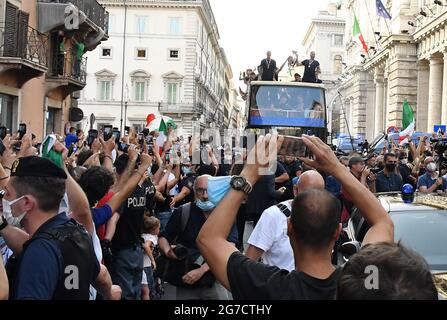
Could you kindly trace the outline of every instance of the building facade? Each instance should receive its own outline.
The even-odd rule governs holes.
[[[110,13],[109,24],[109,41],[100,46],[98,51],[88,55],[89,65],[87,76],[87,86],[81,96],[80,106],[84,111],[85,116],[84,126],[89,126],[89,115],[94,113],[96,120],[95,127],[99,128],[107,123],[122,129],[125,126],[132,126],[140,130],[146,125],[146,119],[149,114],[165,115],[173,118],[179,126],[179,135],[191,135],[193,125],[200,124],[201,128],[211,127],[222,128],[225,123],[224,118],[229,109],[230,84],[233,83],[231,70],[223,50],[219,45],[219,32],[208,0],[169,1],[165,0],[154,1],[134,0],[121,1],[113,0],[100,1]]]
[[[38,140],[51,133],[64,134],[67,128],[80,117],[79,110],[75,108],[77,104],[77,92],[85,86],[85,75],[86,61],[84,53],[95,49],[101,41],[107,40],[107,11],[95,0],[29,0],[25,1],[15,0],[0,0],[1,35],[0,52],[0,117],[1,125],[7,127],[12,134],[17,131],[19,123],[27,124],[27,131],[35,134]]]
[[[337,137],[340,133],[340,126],[341,100],[336,98],[338,91],[337,89],[341,79],[340,77],[344,69],[345,53],[344,39],[345,37],[345,14],[344,10],[335,4],[330,4],[326,11],[320,11],[317,16],[313,18],[302,42],[305,50],[305,57],[299,57],[302,59],[308,59],[313,50],[316,54],[316,60],[320,62],[321,73],[320,78],[326,86],[326,103],[328,110],[328,130],[332,138]]]
[[[447,9],[441,2],[422,0],[382,1],[392,17],[390,21],[376,15],[375,1],[366,1],[349,0],[344,2],[348,13],[346,33],[347,37],[347,60],[348,66],[343,75],[345,79],[341,87],[349,113],[347,119],[354,129],[354,133],[363,133],[370,138],[393,127],[402,128],[402,106],[406,99],[415,111],[416,131],[433,132],[435,125],[447,125],[447,34],[445,25],[447,21]],[[360,46],[356,45],[352,36],[352,29],[354,13],[357,17],[362,32],[369,47],[369,52],[363,52]]]

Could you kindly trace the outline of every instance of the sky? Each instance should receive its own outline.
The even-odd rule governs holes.
[[[298,50],[299,59],[303,59],[304,51],[301,44],[312,18],[316,16],[319,10],[326,10],[329,0],[210,0],[220,34],[220,44],[225,50],[228,60],[232,67],[235,83],[237,87],[240,83],[238,79],[241,71],[258,66],[268,50],[272,51],[272,58],[276,60],[279,67],[294,50]]]

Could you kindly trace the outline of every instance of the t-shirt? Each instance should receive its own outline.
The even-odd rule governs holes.
[[[253,191],[249,194],[247,204],[247,215],[251,218],[259,218],[263,211],[272,206],[276,204],[275,180],[275,175],[265,175],[261,177],[253,187]]]
[[[313,60],[312,64],[310,60],[305,60],[301,62],[305,67],[304,75],[302,79],[303,82],[309,82],[316,83],[317,80],[315,72],[316,72],[316,68],[320,65],[318,61],[314,60]]]
[[[112,250],[114,251],[126,249],[140,245],[145,211],[150,202],[147,200],[155,195],[155,189],[150,179],[146,179],[141,186],[139,184],[132,194],[122,205],[118,212],[120,215],[112,242]]]
[[[427,173],[419,177],[418,182],[418,189],[419,189],[423,186],[424,186],[428,189],[432,187],[436,182],[438,178],[432,178],[429,173]],[[446,190],[447,188],[447,181],[444,177],[443,179],[443,185],[437,188],[437,190]]]
[[[56,290],[59,281],[65,276],[63,268],[64,264],[62,254],[56,241],[39,238],[32,241],[24,252],[20,262],[17,277],[17,281],[12,294],[13,298],[19,300],[51,300]],[[41,231],[53,228],[66,223],[70,220],[65,213],[58,215],[44,223],[38,230]],[[92,284],[100,272],[99,262],[95,259],[91,261],[94,270],[93,278],[88,280]]]
[[[227,266],[227,274],[231,290],[234,300],[335,300],[337,285],[340,274],[340,270],[336,269],[328,279],[317,279],[302,272],[282,270],[278,268],[253,261],[238,252],[234,252],[229,258]]]
[[[290,271],[295,270],[294,256],[287,232],[287,217],[277,206],[273,206],[264,211],[249,239],[248,243],[264,251],[262,258],[263,263]],[[291,211],[291,204],[289,200],[282,203]]]
[[[158,243],[158,236],[150,234],[142,234],[142,238],[143,238],[145,242],[150,241],[152,242],[153,246],[156,246]],[[145,252],[144,257],[143,268],[149,267],[153,266],[152,265],[151,261],[148,255]]]
[[[65,139],[65,144],[66,148],[70,148],[72,144],[77,142],[78,140],[77,136],[75,135],[77,134],[68,134]]]
[[[92,208],[91,210],[93,219],[95,226],[95,228],[98,228],[108,222],[112,216],[112,210],[110,206],[107,204],[100,208]]]

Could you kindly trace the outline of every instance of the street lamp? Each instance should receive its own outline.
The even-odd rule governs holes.
[[[124,127],[126,127],[127,123],[127,113],[129,98],[129,88],[127,84],[126,83],[125,92],[124,100],[125,100],[124,104],[125,108],[124,121]]]

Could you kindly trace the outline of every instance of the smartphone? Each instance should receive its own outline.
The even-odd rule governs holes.
[[[153,138],[150,134],[149,136],[147,136],[148,153],[148,154],[152,156],[154,155],[153,147],[154,145],[153,141]]]
[[[170,151],[168,151],[165,156],[166,164],[170,164],[171,159],[170,158]]]
[[[144,144],[144,134],[142,133],[141,132],[138,136],[138,142],[141,148],[143,148]]]
[[[0,137],[2,140],[6,137],[7,133],[7,131],[8,131],[6,127],[2,126],[4,127],[0,127]]]
[[[91,130],[89,130],[88,134],[87,143],[90,148],[94,141],[94,140],[98,138],[98,131],[93,129]]]
[[[301,157],[305,157],[308,155],[307,148],[303,141],[301,137],[284,136],[284,140],[279,151],[278,150],[278,155],[291,156]]]
[[[2,140],[0,138],[0,156],[3,156],[3,154],[6,149],[6,148]]]
[[[18,129],[19,135],[19,139],[21,140],[26,133],[27,129],[26,124],[20,124],[19,127],[19,131]]]
[[[104,140],[106,141],[110,140],[113,136],[113,129],[112,125],[105,125],[104,128]]]
[[[116,143],[118,144],[120,142],[121,134],[118,128],[114,128],[112,132],[112,136],[114,137]]]
[[[130,127],[128,126],[126,126],[125,129],[125,136],[128,136],[130,131]]]

